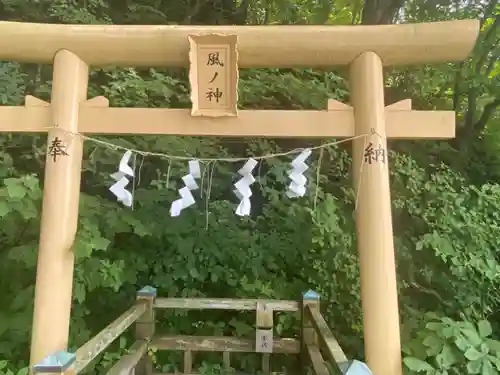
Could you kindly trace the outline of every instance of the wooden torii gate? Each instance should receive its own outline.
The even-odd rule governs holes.
[[[289,137],[351,137],[368,133],[367,139],[354,140],[353,164],[354,186],[358,187],[357,236],[359,249],[365,348],[367,363],[375,375],[401,375],[401,362],[399,321],[388,165],[386,161],[374,162],[361,170],[365,141],[374,144],[387,156],[386,139],[452,138],[455,134],[455,114],[448,111],[413,111],[409,100],[385,107],[383,66],[403,65],[464,60],[473,48],[479,31],[479,24],[475,19],[421,24],[370,26],[220,26],[216,27],[170,26],[58,25],[0,22],[0,59],[36,63],[53,63],[53,81],[51,104],[28,96],[24,107],[0,107],[0,132],[48,132],[48,151],[46,164],[31,351],[31,364],[54,352],[67,349],[71,302],[74,259],[72,252],[77,226],[83,141],[78,137],[67,138],[68,132],[89,134],[154,134],[177,135]],[[336,65],[350,65],[351,107],[331,100],[326,111],[241,110],[238,116],[222,118],[192,117],[188,109],[108,108],[108,100],[102,97],[87,100],[88,67],[108,65],[122,66],[165,67],[187,66],[189,59],[188,36],[214,33],[238,36],[239,67],[307,67],[330,68]],[[61,140],[68,143],[68,153],[55,162],[49,148]]]

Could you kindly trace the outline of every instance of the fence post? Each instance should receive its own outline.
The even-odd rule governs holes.
[[[317,336],[313,327],[310,321],[304,313],[305,311],[305,307],[308,306],[319,309],[320,301],[320,295],[313,291],[310,290],[302,294],[301,307],[301,344],[300,348],[301,354],[301,359],[303,363],[303,369],[308,364],[307,357],[307,345],[317,345]]]
[[[76,357],[74,354],[63,351],[59,351],[51,355],[45,357],[32,367],[32,373],[38,375],[73,375],[74,373],[72,366],[76,359]]]
[[[155,332],[155,319],[154,302],[157,292],[156,288],[150,286],[146,286],[137,292],[137,301],[146,301],[147,305],[147,308],[145,312],[136,322],[136,340],[143,340],[150,341]],[[151,375],[153,371],[153,363],[147,351],[138,363],[135,369],[135,375]]]
[[[274,328],[273,317],[273,310],[263,302],[257,302],[256,313],[256,338],[255,342],[256,348],[255,347],[256,352],[262,353],[262,372],[267,375],[270,373],[270,355],[273,351],[273,332]]]

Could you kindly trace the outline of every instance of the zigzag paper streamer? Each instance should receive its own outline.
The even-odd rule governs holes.
[[[251,158],[245,163],[245,165],[237,172],[243,177],[234,184],[235,188],[234,192],[240,200],[239,204],[235,211],[238,216],[246,216],[250,215],[251,205],[250,199],[252,192],[250,186],[255,182],[255,178],[252,176],[252,172],[255,167],[258,163],[255,159]]]
[[[287,197],[292,198],[301,197],[305,195],[306,189],[307,178],[302,174],[310,167],[304,162],[312,153],[311,149],[305,149],[291,162],[292,168],[288,174],[289,178],[292,180],[287,190]]]
[[[192,160],[188,162],[189,166],[189,173],[181,178],[185,185],[183,188],[179,189],[180,198],[174,201],[171,206],[170,211],[171,217],[175,217],[179,216],[182,210],[191,206],[195,203],[195,199],[191,192],[199,188],[195,180],[201,177],[200,165],[198,160]]]
[[[129,150],[124,153],[121,159],[119,165],[118,172],[113,173],[111,176],[117,182],[112,185],[109,189],[116,197],[119,202],[123,203],[126,207],[131,207],[133,202],[133,197],[132,193],[127,190],[126,187],[130,181],[125,177],[127,175],[133,177],[134,175],[134,170],[128,165],[132,152]]]

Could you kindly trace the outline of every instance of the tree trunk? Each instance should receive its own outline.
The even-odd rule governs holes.
[[[362,24],[367,25],[389,24],[393,23],[395,17],[403,5],[405,0],[364,0],[364,6],[362,14]]]

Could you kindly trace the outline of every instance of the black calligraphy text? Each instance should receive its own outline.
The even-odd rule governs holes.
[[[208,53],[207,67],[208,66],[213,66],[215,65],[219,66],[224,67],[224,62],[221,60],[219,52],[211,52],[213,53]]]
[[[219,73],[217,72],[216,71],[213,77],[209,82],[209,83],[213,83],[217,77]]]
[[[48,149],[48,153],[52,158],[54,162],[57,162],[57,158],[60,156],[68,156],[68,154],[66,151],[66,145],[64,145],[63,141],[57,137],[55,137],[52,141]]]
[[[386,161],[386,151],[380,143],[375,149],[373,142],[369,142],[364,151],[364,162],[370,164],[374,162],[380,162],[385,163]]]
[[[262,336],[261,347],[262,348],[266,348],[268,347],[267,336],[263,335],[265,336]]]
[[[208,92],[207,91],[206,96],[209,102],[216,101],[214,102],[219,103],[220,100],[223,95],[223,92],[218,88],[217,87],[214,91],[211,87]]]
[[[224,94],[216,80],[219,76],[220,71],[215,71],[211,79],[209,80],[208,84],[214,84],[215,88],[211,87],[208,90],[205,94],[207,100],[211,103],[220,103],[221,99]],[[207,66],[213,66],[217,70],[224,67],[224,62],[222,59],[220,52],[208,52]]]

